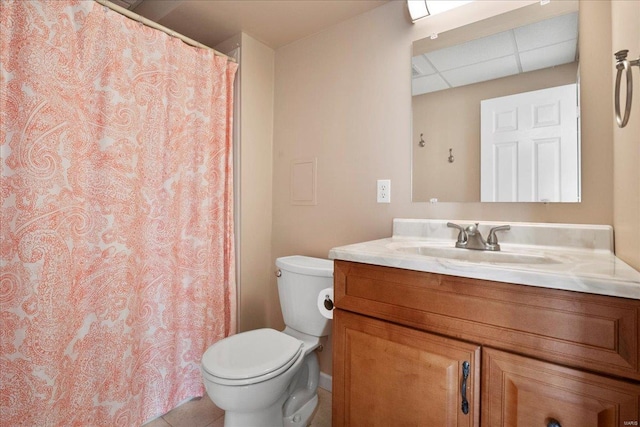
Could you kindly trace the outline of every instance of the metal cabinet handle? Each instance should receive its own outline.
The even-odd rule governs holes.
[[[461,392],[462,400],[461,409],[464,415],[468,414],[469,410],[469,404],[466,395],[467,384],[467,380],[469,376],[470,369],[470,365],[468,361],[464,361],[462,365],[462,370],[463,378],[461,388]]]
[[[547,425],[547,427],[562,427],[560,423],[556,420],[554,419],[550,419]]]

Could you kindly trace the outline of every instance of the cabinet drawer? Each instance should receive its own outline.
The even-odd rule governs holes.
[[[633,379],[640,380],[639,355],[639,329],[640,301],[574,292],[464,278],[335,260],[334,275],[335,307],[391,321],[416,328],[523,354],[549,361]]]
[[[562,427],[617,427],[638,425],[640,393],[640,385],[587,373],[491,349],[484,348],[482,354],[483,363],[482,372],[482,425],[490,427],[514,426],[523,427],[533,427],[546,426],[555,421]]]

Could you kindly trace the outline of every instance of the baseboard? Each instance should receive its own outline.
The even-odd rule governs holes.
[[[332,376],[323,372],[320,372],[319,384],[317,385],[322,388],[330,392],[332,391]]]

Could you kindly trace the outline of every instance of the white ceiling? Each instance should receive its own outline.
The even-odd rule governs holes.
[[[578,23],[577,12],[549,19],[450,47],[429,52],[412,58],[413,77],[412,92],[417,95],[479,82],[577,61]]]
[[[319,32],[329,27],[384,4],[390,0],[200,0],[116,0],[117,3],[132,10],[138,14],[210,47],[215,46],[240,32],[244,32],[275,49],[297,40]]]

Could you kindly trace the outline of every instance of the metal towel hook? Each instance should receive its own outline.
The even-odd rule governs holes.
[[[615,53],[616,61],[617,61],[616,66],[617,72],[615,86],[615,111],[617,124],[621,128],[625,127],[628,122],[630,114],[632,102],[633,90],[632,71],[631,66],[638,66],[640,69],[640,59],[630,61],[626,59],[629,50],[624,49]],[[623,71],[626,71],[626,98],[624,116],[621,115],[620,108],[620,85]]]

